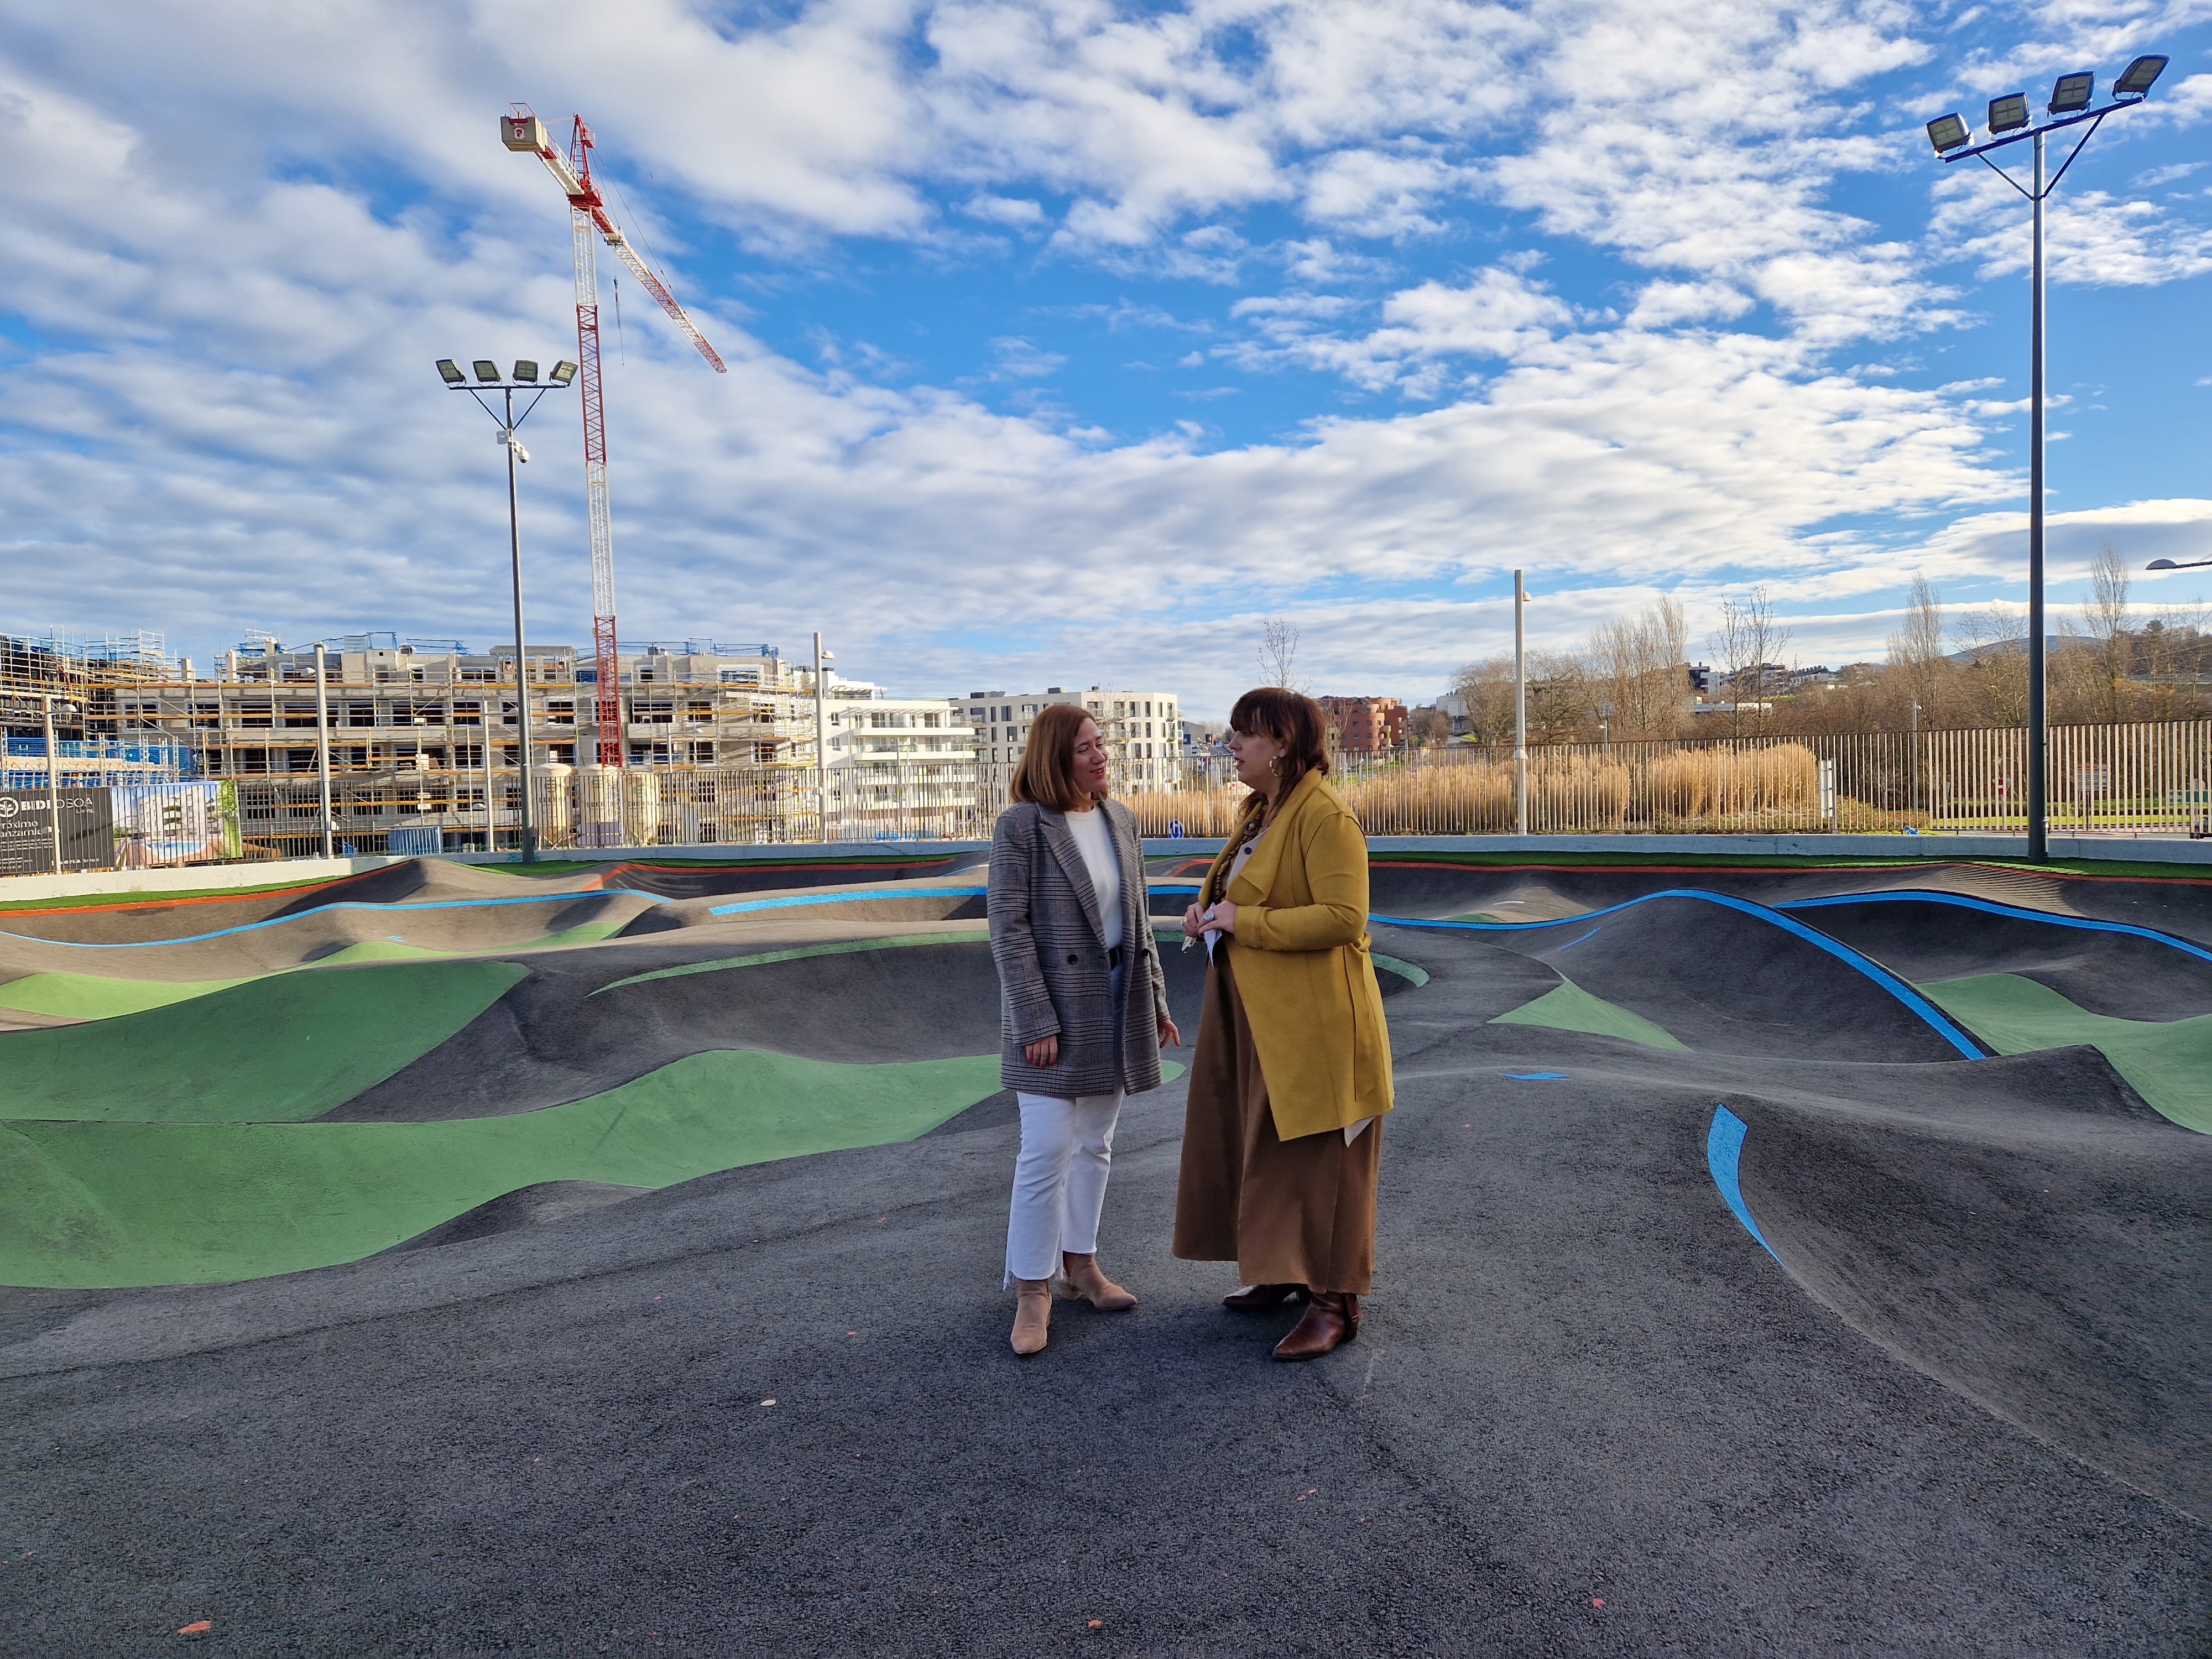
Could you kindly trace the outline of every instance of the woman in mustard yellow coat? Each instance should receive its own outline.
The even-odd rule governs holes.
[[[1261,1310],[1303,1297],[1304,1316],[1273,1352],[1278,1360],[1312,1359],[1356,1337],[1372,1273],[1381,1123],[1393,1104],[1388,1036],[1367,935],[1369,881],[1365,838],[1348,808],[1328,784],[1323,714],[1310,697],[1270,687],[1248,692],[1231,710],[1230,744],[1251,797],[1183,922],[1186,938],[1206,942],[1211,959],[1189,1087],[1173,1246],[1180,1259],[1237,1261],[1243,1286],[1224,1300],[1230,1308]]]

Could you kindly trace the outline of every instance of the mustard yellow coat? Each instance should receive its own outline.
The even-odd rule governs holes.
[[[1224,898],[1237,907],[1235,933],[1224,941],[1269,1095],[1277,1134],[1283,1141],[1341,1128],[1393,1109],[1393,1081],[1386,1024],[1368,936],[1369,869],[1365,837],[1349,809],[1317,771],[1301,778],[1243,871],[1221,890],[1240,841],[1233,835],[1212,865],[1202,890],[1210,903]],[[1263,810],[1255,794],[1248,811]]]

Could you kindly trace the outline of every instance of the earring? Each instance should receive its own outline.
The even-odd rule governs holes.
[[[1281,769],[1282,758],[1279,755],[1271,758],[1268,763],[1270,771],[1279,776]]]

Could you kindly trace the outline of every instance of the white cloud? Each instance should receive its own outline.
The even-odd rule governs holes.
[[[491,118],[518,90],[549,115],[582,107],[670,252],[705,270],[678,228],[729,227],[754,247],[764,294],[837,264],[836,238],[1018,249],[1042,269],[1120,271],[1219,284],[1236,341],[1181,366],[1322,370],[1347,389],[1447,400],[1430,410],[1284,422],[1287,437],[1227,445],[1194,422],[1119,439],[1042,408],[1036,392],[1073,380],[1045,312],[1125,327],[1201,327],[1143,299],[1008,311],[971,395],[925,385],[876,346],[841,344],[816,374],[768,349],[710,279],[678,273],[732,372],[714,378],[658,324],[635,329],[610,387],[618,565],[629,630],[791,638],[832,617],[859,660],[912,690],[950,688],[981,634],[1064,665],[1071,640],[1171,658],[1193,690],[1234,690],[1254,615],[1291,609],[1332,673],[1421,694],[1496,625],[1495,571],[1535,558],[1577,628],[1618,598],[1673,589],[1696,605],[1759,575],[1840,640],[1908,557],[1959,581],[2001,580],[2018,532],[1995,508],[2020,494],[1984,441],[2013,406],[1834,367],[1834,347],[1942,326],[1957,309],[1917,249],[1833,204],[1844,182],[1926,164],[1918,136],[1873,131],[1869,84],[1926,56],[1918,14],[1861,0],[1535,0],[1518,9],[1449,0],[1195,0],[1187,9],[1086,0],[822,0],[739,13],[656,0],[611,11],[564,0],[153,9],[86,0],[18,28],[0,83],[7,302],[33,337],[0,382],[0,530],[11,552],[10,622],[165,627],[205,647],[254,622],[307,634],[380,624],[486,637],[501,629],[504,515],[488,422],[428,377],[437,355],[544,356],[569,301],[560,204],[537,165],[496,145]],[[2061,281],[2172,282],[2212,259],[2199,209],[2155,222],[2100,173],[2105,190],[2063,190],[2052,238]],[[578,638],[589,606],[570,404],[556,398],[534,420],[524,495],[535,628]],[[2020,210],[1949,171],[1935,179],[1934,252],[2000,275],[2017,260]],[[2181,10],[2086,5],[2036,19],[2051,62],[2105,61]],[[2202,502],[2054,517],[2054,544],[2127,531],[2148,554],[2203,534]],[[2212,107],[2212,76],[2197,75],[2128,118],[2144,133],[2189,131]],[[1533,226],[1605,267],[1583,285],[1508,252]],[[1443,278],[1422,240],[1473,223],[1469,272]],[[1285,293],[1240,286],[1280,268]]]
[[[962,205],[962,210],[971,216],[1017,228],[1028,228],[1042,225],[1046,216],[1041,204],[1032,200],[982,194],[978,194]]]
[[[1354,307],[1344,295],[1284,295],[1239,302],[1234,314],[1255,321],[1262,343],[1231,348],[1231,354],[1252,367],[1287,361],[1329,370],[1370,391],[1398,384],[1413,396],[1434,397],[1452,372],[1443,360],[1449,358],[1505,359],[1521,357],[1574,321],[1574,311],[1555,295],[1513,270],[1492,265],[1460,286],[1430,281],[1394,294],[1381,304],[1381,326],[1355,337],[1317,328],[1316,321],[1341,316]]]
[[[2101,190],[2072,191],[2063,182],[2045,209],[2045,258],[2050,281],[2084,286],[2148,286],[2182,280],[2212,270],[2212,226],[2177,218],[2150,201],[2119,199]],[[1984,171],[1943,180],[1932,228],[1936,244],[1950,257],[1975,263],[1984,281],[2027,270],[2033,257],[2032,210],[2016,191]]]

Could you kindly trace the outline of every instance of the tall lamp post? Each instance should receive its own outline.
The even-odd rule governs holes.
[[[1514,790],[1516,836],[1525,836],[1528,834],[1525,626],[1524,615],[1527,599],[1522,570],[1513,571],[1515,697]]]
[[[510,556],[517,684],[519,750],[520,850],[523,863],[535,862],[538,845],[532,821],[532,761],[519,533],[518,465],[529,459],[515,432],[549,390],[568,388],[580,369],[576,362],[563,360],[541,383],[536,361],[517,360],[510,380],[491,360],[472,360],[473,383],[454,360],[438,360],[436,368],[447,389],[467,392],[499,424],[497,441],[506,452],[510,528]],[[489,390],[503,398],[503,413],[485,402],[482,394]],[[515,416],[515,392],[531,394],[520,416]],[[489,821],[490,803],[489,736],[487,732],[487,806]],[[488,842],[496,832],[488,828]]]
[[[2106,116],[2142,102],[2170,59],[2161,55],[2135,58],[2113,82],[2108,102],[2095,104],[2094,72],[2074,72],[2057,77],[2042,124],[2033,125],[2027,94],[2008,94],[1990,100],[1987,117],[1988,139],[1977,145],[1962,116],[1949,112],[1926,124],[1929,140],[1943,162],[1978,157],[2033,204],[2028,660],[2028,742],[2027,860],[2047,861],[2047,721],[2045,699],[2045,204]],[[1989,158],[1990,153],[2021,141],[2033,144],[2033,184],[2025,185]],[[2046,177],[2045,136],[2084,123],[2088,125],[2056,173]]]
[[[2158,571],[2212,566],[2212,560],[2205,560],[2179,562],[2163,558],[2151,562],[2145,567],[2147,570]]]

